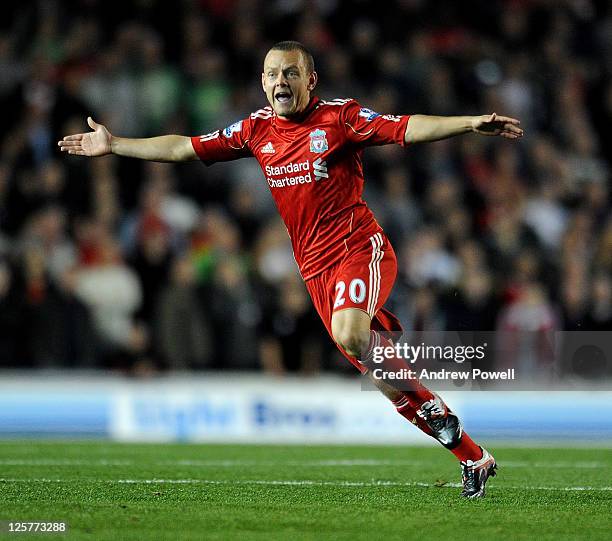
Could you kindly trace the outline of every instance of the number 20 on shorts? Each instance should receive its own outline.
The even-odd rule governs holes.
[[[366,294],[366,286],[364,281],[359,278],[355,278],[349,283],[348,294],[351,301],[355,304],[360,304],[365,300]],[[346,283],[343,281],[339,281],[335,286],[336,296],[334,305],[334,309],[344,305],[346,301],[345,295],[346,291]]]

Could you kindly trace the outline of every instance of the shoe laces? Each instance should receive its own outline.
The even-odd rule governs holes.
[[[473,461],[469,460],[465,462],[461,462],[462,475],[463,489],[463,494],[470,493],[476,491],[477,487],[476,486],[476,469],[472,466],[474,465]]]

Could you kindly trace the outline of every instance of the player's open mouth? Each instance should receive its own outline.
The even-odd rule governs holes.
[[[289,102],[292,98],[292,97],[291,93],[287,92],[277,92],[274,97],[279,103],[285,103]]]

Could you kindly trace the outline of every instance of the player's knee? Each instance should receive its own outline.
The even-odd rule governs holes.
[[[369,345],[369,331],[364,332],[359,329],[353,329],[349,328],[347,329],[342,329],[334,334],[334,339],[339,346],[349,355],[361,359],[363,353]]]
[[[363,311],[355,309],[349,309],[335,313],[332,318],[331,325],[332,335],[335,341],[344,352],[353,357],[360,359],[362,355],[366,350],[369,344],[370,334],[370,326],[371,322],[369,316]]]

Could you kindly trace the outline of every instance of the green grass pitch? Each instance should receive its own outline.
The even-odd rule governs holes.
[[[70,525],[67,534],[0,534],[1,539],[182,540],[422,540],[536,540],[612,539],[612,451],[608,449],[513,448],[491,447],[499,464],[499,476],[490,480],[485,500],[465,501],[459,497],[459,469],[453,457],[441,447],[289,446],[118,444],[102,442],[4,442],[0,442],[0,520],[25,521],[65,521]]]

